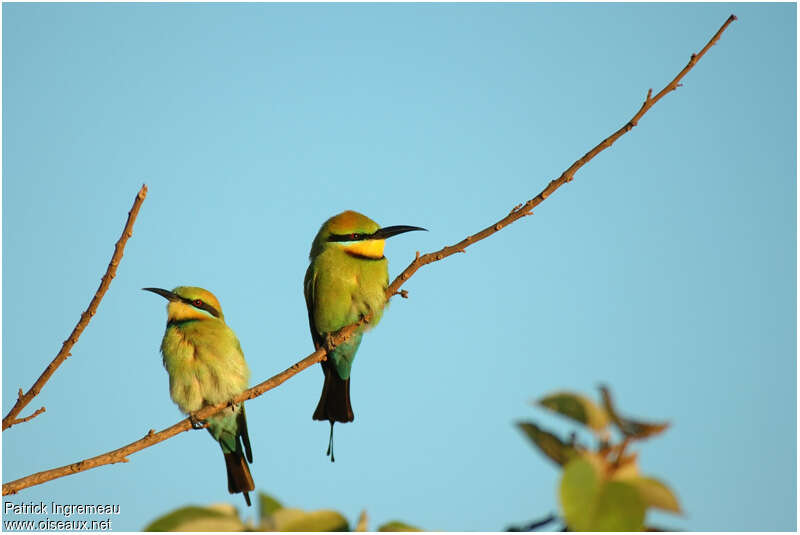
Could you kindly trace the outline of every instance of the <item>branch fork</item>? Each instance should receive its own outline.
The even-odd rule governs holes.
[[[61,349],[27,393],[23,394],[21,387],[16,403],[2,421],[2,432],[14,425],[25,422],[44,412],[44,408],[27,418],[17,419],[21,411],[36,397],[58,367],[71,355],[70,351],[95,313],[112,280],[116,273],[117,266],[123,255],[124,248],[132,232],[133,225],[147,192],[147,186],[143,185],[137,195],[128,216],[122,235],[115,245],[115,250],[105,274],[102,278],[99,287],[86,310],[81,315],[79,321],[68,338],[64,341]]]

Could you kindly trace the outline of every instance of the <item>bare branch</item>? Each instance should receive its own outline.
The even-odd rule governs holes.
[[[641,108],[630,121],[575,162],[558,178],[552,181],[534,198],[517,206],[503,219],[454,245],[448,246],[438,251],[421,256],[417,251],[414,261],[389,285],[386,291],[387,300],[399,293],[400,286],[421,267],[452,255],[493,234],[515,221],[532,213],[533,209],[563,184],[570,181],[579,169],[603,150],[609,147],[620,137],[632,129],[641,117],[666,94],[677,87],[679,82],[716,41],[735,18],[732,14],[718,31],[698,54],[693,55],[688,65],[663,89],[653,98],[649,92]],[[192,428],[191,419],[187,418],[157,433],[151,430],[143,438],[116,450],[72,464],[26,476],[3,485],[3,495],[15,494],[20,490],[58,478],[99,466],[127,461],[127,456]],[[301,371],[326,358],[326,348],[321,348],[282,372],[240,394],[228,402],[206,407],[193,414],[199,420],[206,419],[233,403],[241,402],[255,398],[276,387]],[[330,346],[335,347],[350,337],[367,318],[345,327],[330,337]]]
[[[88,307],[82,314],[77,324],[68,338],[64,341],[60,351],[28,391],[23,394],[20,388],[16,403],[2,421],[2,430],[4,431],[15,424],[27,421],[44,411],[44,408],[27,418],[16,419],[20,413],[40,391],[56,370],[70,355],[70,351],[96,312],[99,304],[116,274],[116,270],[123,255],[124,248],[128,240],[132,235],[132,229],[141,205],[147,194],[147,186],[143,185],[136,197],[130,211],[122,234],[116,244],[114,252],[105,274],[102,278],[100,285]]]
[[[648,91],[646,99],[637,113],[622,127],[601,142],[575,162],[556,179],[552,180],[537,196],[517,206],[505,217],[495,223],[455,244],[434,252],[419,256],[394,280],[387,290],[387,299],[395,294],[407,279],[423,266],[441,260],[458,252],[464,252],[465,248],[492,235],[512,223],[532,213],[531,211],[565,183],[572,181],[576,172],[598,154],[609,147],[618,139],[632,129],[649,109],[669,92],[675,90],[683,78],[718,40],[727,27],[737,18],[732,14],[700,52],[692,55],[688,64],[680,71],[676,77],[655,96],[651,98],[652,88]]]
[[[186,418],[156,434],[151,428],[143,438],[117,449],[79,462],[40,472],[3,484],[3,495],[15,494],[22,489],[41,484],[45,482],[100,466],[128,461],[127,457],[131,454],[163,441],[185,431],[192,430],[192,424],[190,418]],[[294,375],[320,361],[326,354],[324,349],[319,349],[301,361],[269,379],[235,397],[232,401],[236,403],[254,398],[279,385]],[[205,407],[193,414],[197,420],[204,420],[228,406],[231,402],[224,402],[217,405]],[[342,342],[334,336],[335,341]]]

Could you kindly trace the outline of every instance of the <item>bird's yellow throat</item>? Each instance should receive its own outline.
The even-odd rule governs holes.
[[[378,239],[376,240],[366,240],[354,242],[344,245],[344,249],[348,252],[354,255],[375,259],[383,258],[384,254],[385,240]]]
[[[192,320],[209,319],[210,315],[189,305],[182,302],[169,302],[167,312],[169,322],[170,321],[181,321]]]

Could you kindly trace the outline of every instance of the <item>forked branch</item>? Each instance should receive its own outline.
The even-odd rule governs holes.
[[[575,162],[557,178],[551,181],[536,197],[514,207],[509,214],[495,223],[455,244],[432,253],[417,256],[411,263],[389,286],[386,291],[387,300],[400,292],[400,287],[422,266],[441,260],[458,252],[462,252],[471,245],[486,238],[519,219],[532,214],[533,209],[541,203],[563,184],[572,180],[576,172],[598,154],[610,146],[619,138],[632,129],[649,109],[664,96],[678,87],[681,80],[719,39],[723,32],[737,18],[732,14],[700,52],[692,55],[689,62],[672,81],[652,98],[652,90],[648,91],[645,101],[633,118]],[[79,462],[30,475],[3,485],[3,495],[13,494],[22,489],[95,467],[120,462],[127,462],[127,456],[192,428],[191,421],[187,418],[159,432],[149,431],[145,437],[113,451]],[[206,419],[230,404],[252,399],[276,387],[301,371],[326,358],[326,350],[321,348],[282,372],[235,397],[231,402],[203,408],[194,415],[198,419]],[[361,323],[357,323],[341,329],[331,339],[333,346],[338,345],[350,337]]]
[[[28,421],[45,411],[44,406],[26,418],[16,418],[20,413],[39,393],[43,387],[58,368],[71,354],[71,350],[92,318],[95,314],[99,304],[114,278],[126,244],[132,233],[133,226],[141,205],[147,195],[147,186],[143,185],[137,195],[130,211],[122,234],[116,243],[114,252],[105,274],[102,278],[99,287],[86,310],[82,314],[77,324],[70,335],[64,342],[59,352],[28,391],[23,394],[20,388],[16,403],[2,421],[2,427],[3,431],[14,425]]]

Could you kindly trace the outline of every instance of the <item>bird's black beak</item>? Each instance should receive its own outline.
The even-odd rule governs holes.
[[[153,288],[147,287],[149,288],[142,288],[142,290],[149,291],[160,295],[170,301],[177,301],[181,300],[178,295],[170,291],[164,289],[158,288]]]
[[[399,225],[395,226],[390,226],[381,228],[371,235],[369,239],[386,239],[390,237],[411,231],[427,231],[427,229],[419,227],[403,225]]]

